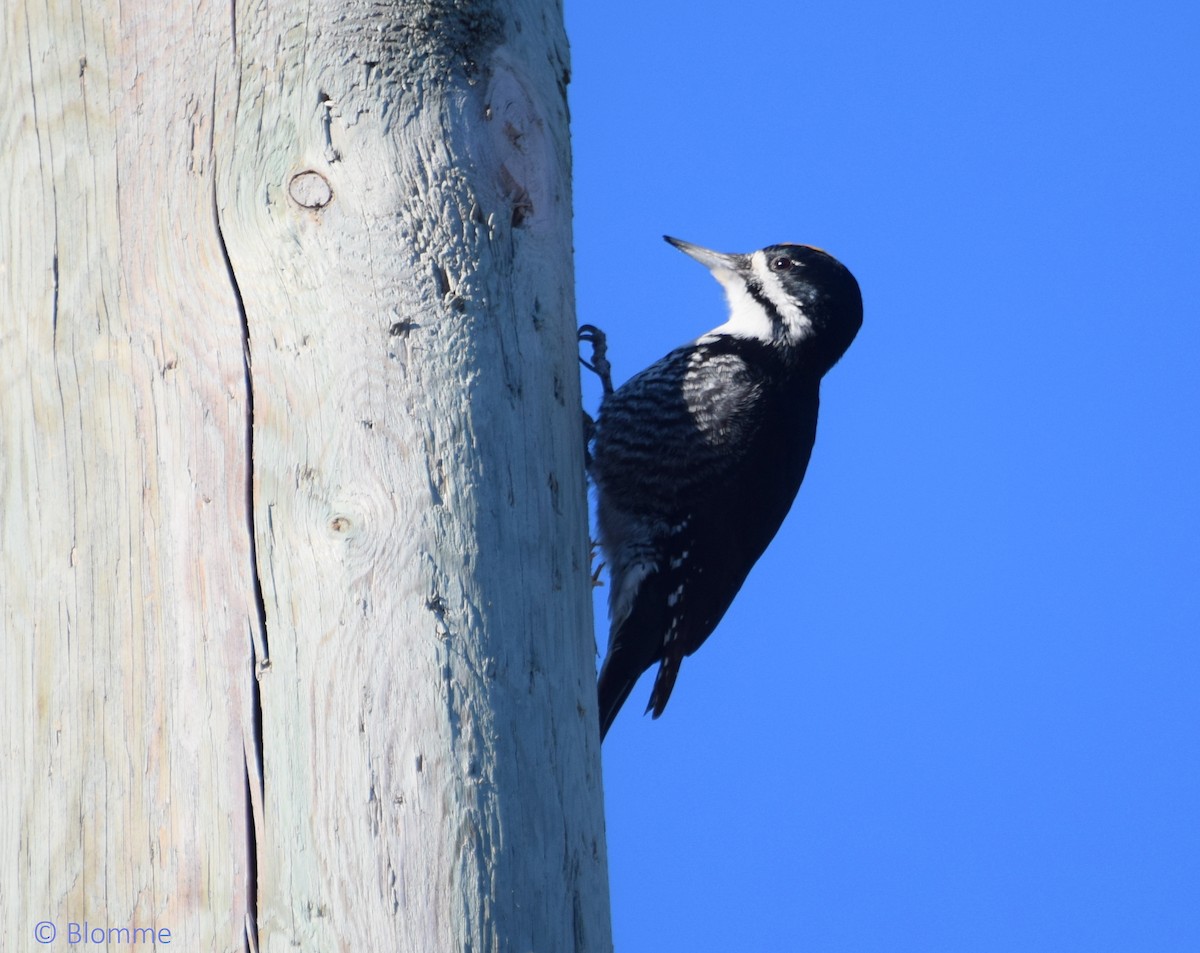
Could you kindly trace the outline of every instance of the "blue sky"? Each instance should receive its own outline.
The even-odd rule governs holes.
[[[897,951],[1176,951],[1200,949],[1200,134],[1200,12],[1189,4],[752,4],[568,0],[579,318],[606,329],[617,382],[724,319],[720,290],[701,267],[660,241],[663,232],[728,252],[793,240],[825,247],[855,271],[865,294],[865,328],[824,386],[820,431],[808,477],[788,520],[715,635],[685,665],[664,718],[641,718],[651,682],[641,681],[603,747],[615,943],[619,953],[752,950]]]

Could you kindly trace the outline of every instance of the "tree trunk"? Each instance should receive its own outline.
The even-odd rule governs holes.
[[[0,112],[6,197],[0,208],[0,623],[3,633],[0,928],[16,949],[53,942],[147,942],[146,929],[192,950],[610,950],[595,702],[588,549],[572,299],[566,42],[554,0],[412,2],[341,8],[162,4],[143,0],[51,10],[7,2],[0,48],[10,92]]]

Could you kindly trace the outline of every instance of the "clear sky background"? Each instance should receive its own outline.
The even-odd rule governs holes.
[[[617,382],[724,319],[721,291],[702,267],[660,241],[663,232],[725,251],[748,251],[780,240],[819,244],[847,263],[864,288],[865,326],[847,355],[825,380],[818,445],[796,506],[717,632],[685,665],[664,718],[641,717],[651,680],[639,683],[603,747],[609,856],[617,953],[741,951],[995,951],[1007,953],[1200,951],[1200,20],[1196,4],[735,3],[712,0],[568,0],[579,318],[606,329]]]

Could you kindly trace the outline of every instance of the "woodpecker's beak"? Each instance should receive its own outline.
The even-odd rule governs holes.
[[[666,241],[689,256],[701,263],[720,278],[719,271],[731,271],[736,273],[744,270],[747,256],[738,254],[727,254],[714,251],[686,242],[670,236],[663,236]]]

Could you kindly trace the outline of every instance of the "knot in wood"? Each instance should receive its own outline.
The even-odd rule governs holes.
[[[313,170],[307,170],[293,176],[289,184],[289,196],[300,206],[310,209],[322,209],[331,202],[333,194],[331,187],[323,175]]]

